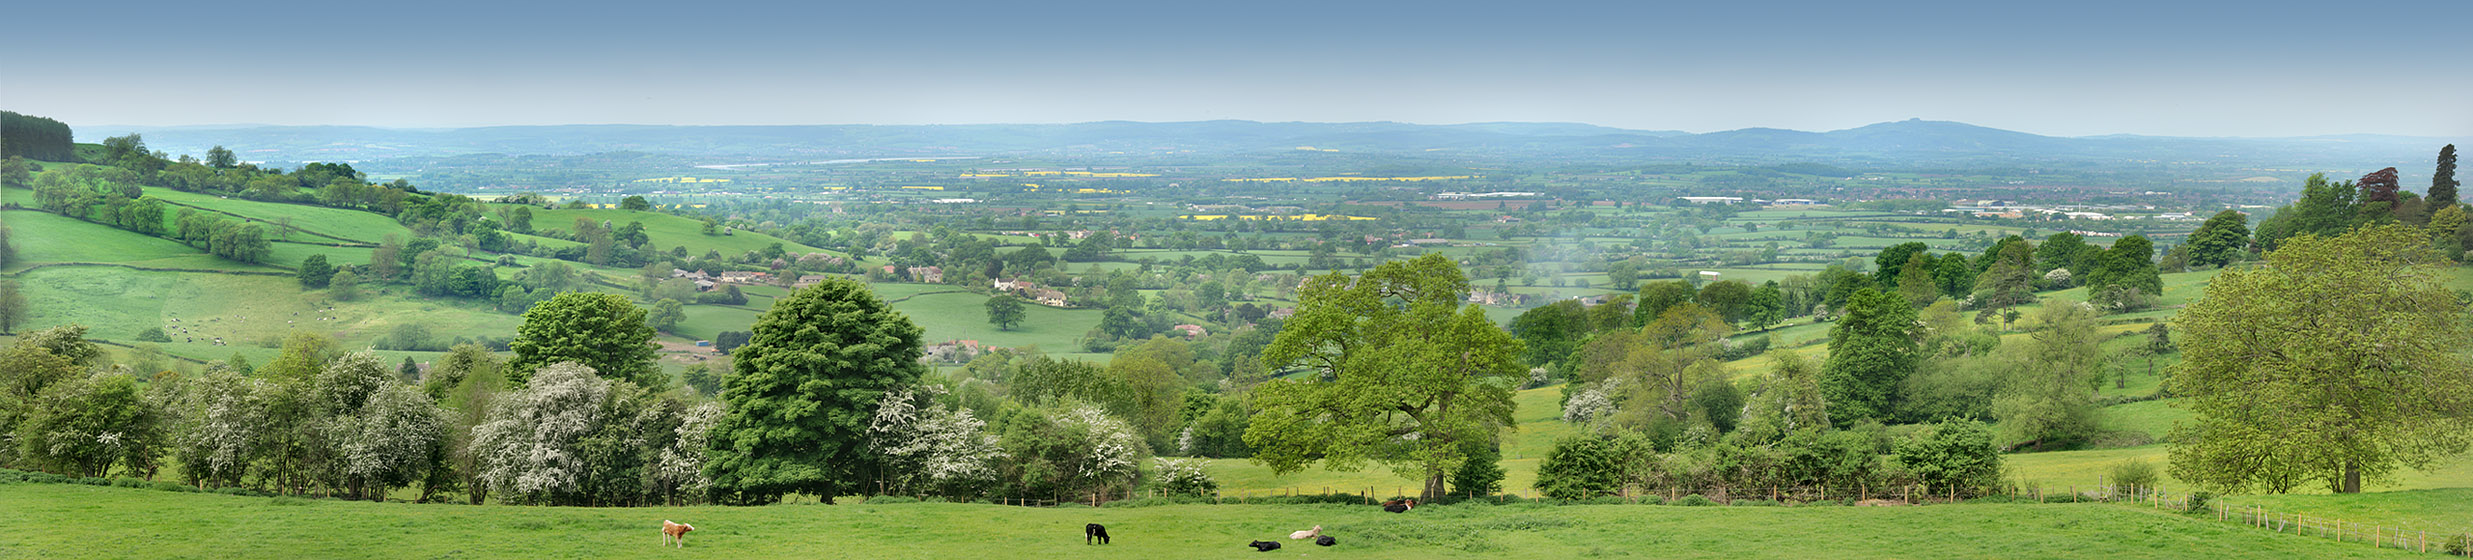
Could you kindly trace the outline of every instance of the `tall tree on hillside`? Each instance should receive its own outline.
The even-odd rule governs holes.
[[[1973,267],[1970,259],[1956,251],[1941,255],[1930,271],[1934,282],[1944,295],[1954,299],[1963,299],[1969,295],[1973,288],[1979,271]]]
[[[321,289],[327,287],[336,270],[329,264],[325,254],[315,254],[306,258],[298,268],[298,278],[303,287],[313,289]]]
[[[237,167],[238,161],[234,152],[218,144],[207,151],[204,164],[215,169],[231,169]]]
[[[2219,212],[2204,222],[2188,239],[2186,243],[2189,264],[2195,266],[2223,266],[2244,257],[2250,243],[2250,233],[2247,223],[2248,216],[2236,210],[2227,209]]]
[[[1896,406],[1893,400],[1898,388],[1918,363],[1918,349],[1915,337],[1916,311],[1898,294],[1864,288],[1849,297],[1845,316],[1831,327],[1828,357],[1823,366],[1821,387],[1828,400],[1832,420],[1843,428],[1865,418],[1887,419]]]
[[[527,311],[510,346],[517,356],[509,364],[509,378],[519,383],[527,381],[534,370],[555,363],[573,361],[592,368],[602,376],[633,381],[648,387],[663,387],[667,385],[655,363],[654,330],[646,323],[646,312],[623,296],[604,293],[568,292],[559,294]]]
[[[1023,320],[1025,313],[1024,305],[1018,297],[1008,294],[997,294],[989,298],[985,304],[989,322],[1002,330],[1009,330]]]
[[[1910,255],[1907,261],[1900,265],[1896,283],[1899,294],[1908,301],[1911,307],[1920,309],[1941,297],[1941,288],[1932,276],[1935,260],[1924,252],[1917,252]]]
[[[633,211],[648,211],[651,207],[648,200],[641,196],[629,196],[622,199],[619,209]]]
[[[1243,439],[1257,450],[1252,460],[1286,474],[1318,461],[1335,470],[1353,470],[1370,461],[1390,466],[1397,475],[1423,480],[1422,495],[1431,500],[1443,494],[1445,476],[1463,463],[1463,442],[1491,438],[1498,429],[1512,424],[1512,388],[1524,369],[1517,359],[1521,344],[1491,323],[1477,305],[1462,305],[1469,285],[1454,260],[1431,253],[1413,260],[1385,262],[1357,279],[1335,273],[1314,278],[1299,291],[1300,304],[1262,356],[1271,368],[1304,367],[1315,374],[1269,381],[1254,389],[1255,413]]]
[[[2440,257],[2430,252],[2426,234],[2408,225],[2369,226],[2337,237],[2296,236],[2268,256],[2264,267],[2227,271],[2212,279],[2204,295],[2178,315],[2184,361],[2172,374],[2175,392],[2186,395],[2196,419],[2174,429],[2170,473],[2176,478],[2221,490],[2259,489],[2278,494],[2316,480],[2335,492],[2359,492],[2363,482],[2390,478],[2400,466],[2424,470],[2473,447],[2473,365],[2465,355],[2473,335],[2454,293],[2443,285]]]
[[[0,333],[14,333],[17,325],[30,319],[28,300],[20,291],[20,286],[15,279],[0,279]]]
[[[2434,175],[2425,199],[2432,212],[2454,206],[2459,203],[2458,189],[2462,184],[2455,178],[2457,162],[2456,148],[2452,143],[2443,147],[2438,156]]]
[[[1929,247],[1923,242],[1910,242],[1895,245],[1885,248],[1875,256],[1874,284],[1886,288],[1899,286],[1899,277],[1914,255],[1922,254],[1928,255]]]
[[[2162,290],[2160,273],[2153,259],[2153,245],[2144,235],[2132,235],[2122,239],[2100,253],[2094,264],[2086,274],[2084,283],[2092,293],[2116,286],[2136,289],[2147,295],[2160,295]]]
[[[1634,327],[1643,326],[1654,320],[1672,306],[1692,301],[1696,298],[1698,290],[1687,281],[1678,279],[1670,281],[1654,282],[1642,287],[1637,298],[1632,323]]]
[[[1974,306],[1990,309],[2026,304],[2033,301],[2034,247],[2020,238],[2010,237],[2019,241],[2011,244],[2006,239],[1984,255],[1991,261],[1988,268],[1978,277],[1974,287]]]
[[[33,178],[34,164],[22,157],[12,155],[0,160],[0,187],[19,188],[28,188]]]
[[[1533,367],[1545,367],[1551,363],[1565,362],[1590,331],[1584,307],[1577,299],[1565,299],[1529,310],[1514,318],[1508,326],[1511,333],[1524,343],[1524,362]]]
[[[2035,274],[2039,276],[2054,269],[2069,269],[2072,276],[2084,276],[2095,257],[2101,249],[2085,242],[2085,238],[2077,233],[2061,232],[2049,236],[2042,245],[2036,247],[2034,255]]]
[[[735,367],[723,379],[724,416],[713,430],[705,470],[718,502],[744,504],[770,503],[789,493],[813,494],[828,502],[857,489],[869,459],[867,429],[885,393],[915,385],[926,370],[920,361],[922,330],[855,280],[834,278],[779,299],[754,325],[750,342],[732,351]]]
[[[1753,290],[1749,284],[1740,280],[1725,280],[1712,283],[1701,289],[1696,298],[1696,302],[1714,312],[1727,323],[1734,323],[1743,319]]]
[[[2096,408],[2093,401],[2093,384],[2100,380],[2103,355],[2099,346],[2103,341],[2094,312],[2077,305],[2056,301],[2043,306],[2037,315],[2041,326],[2022,341],[2002,345],[1993,357],[2004,374],[2003,384],[1991,407],[2000,440],[2009,448],[2067,446],[2091,437],[2096,429]]]
[[[2398,171],[2391,166],[2365,175],[2356,182],[2360,203],[2359,210],[2362,222],[2374,222],[2394,219],[2400,203],[2399,190]]]
[[[15,263],[17,254],[12,235],[13,231],[5,222],[0,222],[0,269]]]
[[[2356,186],[2350,182],[2329,182],[2324,174],[2314,174],[2306,179],[2300,199],[2279,209],[2274,215],[2261,222],[2255,234],[2257,244],[2263,250],[2275,250],[2283,239],[2306,234],[2329,236],[2339,234],[2351,228],[2357,220]]]

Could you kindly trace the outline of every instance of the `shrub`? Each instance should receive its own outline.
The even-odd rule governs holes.
[[[112,478],[110,485],[117,487],[130,488],[146,488],[150,486],[149,482],[141,479],[121,477],[123,478]]]
[[[1892,445],[1892,455],[1899,464],[1909,471],[1917,482],[1933,488],[1953,486],[1968,487],[1989,487],[1998,483],[2002,469],[2000,450],[1994,445],[1991,430],[1982,423],[1959,420],[1931,425]]]
[[[181,484],[169,481],[157,481],[148,485],[149,488],[159,491],[176,492],[195,492],[194,488]]]
[[[2190,494],[2188,497],[2185,508],[2185,512],[2190,513],[2205,513],[2211,504],[2212,501],[2215,496],[2211,492],[2203,491],[2198,491]]]
[[[1695,493],[1684,496],[1667,504],[1678,506],[1711,506],[1720,505],[1719,503]]]
[[[1582,434],[1560,439],[1539,467],[1535,488],[1548,497],[1563,500],[1577,500],[1613,494],[1619,488],[1622,471],[1620,454],[1612,443],[1594,435]]]
[[[1768,506],[1773,507],[1783,505],[1776,500],[1762,499],[1739,499],[1734,501],[1729,505],[1738,506]]]
[[[2133,498],[2143,497],[2151,490],[2157,478],[2157,470],[2154,465],[2142,459],[2129,459],[2116,464],[2111,469],[2110,474],[2114,487],[2113,493],[2116,497]]]
[[[1217,491],[1220,485],[1204,470],[1202,461],[1198,459],[1183,459],[1157,458],[1156,482],[1160,491],[1172,495],[1197,496],[1207,496]]]
[[[2473,535],[2460,534],[2447,538],[2443,547],[2446,553],[2452,556],[2459,556],[2473,554]]]
[[[872,504],[904,504],[919,503],[922,501],[917,498],[906,496],[880,496],[868,499],[865,503]]]
[[[79,484],[98,486],[107,486],[111,485],[111,479],[99,477],[84,477],[75,480]]]
[[[1603,496],[1594,498],[1573,502],[1573,504],[1590,505],[1627,505],[1633,503],[1626,498],[1619,496]]]

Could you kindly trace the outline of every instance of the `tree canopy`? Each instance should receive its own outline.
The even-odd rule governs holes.
[[[568,361],[578,362],[609,378],[631,380],[650,387],[665,386],[655,363],[656,352],[651,342],[655,335],[646,320],[646,312],[623,296],[605,293],[570,292],[559,294],[525,312],[510,347],[517,355],[509,365],[510,378],[520,383],[528,379],[532,371],[547,365]]]
[[[1252,460],[1286,474],[1318,461],[1335,470],[1352,470],[1369,461],[1389,465],[1400,475],[1425,480],[1423,494],[1430,499],[1443,494],[1445,476],[1464,462],[1464,441],[1490,439],[1496,430],[1512,424],[1512,387],[1523,371],[1518,359],[1520,343],[1492,324],[1476,305],[1461,306],[1469,285],[1454,261],[1434,253],[1413,260],[1386,262],[1356,279],[1335,273],[1311,279],[1299,292],[1300,305],[1262,356],[1274,368],[1304,367],[1310,374],[1267,382],[1255,389],[1253,418],[1243,439],[1257,450]]]
[[[2184,360],[2174,371],[2174,390],[2187,395],[2196,421],[2175,429],[2170,471],[2175,478],[2223,490],[2259,489],[2278,494],[2315,480],[2338,492],[2358,492],[2364,479],[2375,481],[2390,477],[2400,467],[2427,468],[2442,458],[2465,452],[2473,438],[2473,364],[2464,356],[2473,333],[2467,326],[2464,308],[2439,279],[2440,257],[2429,250],[2425,233],[2407,225],[2370,226],[2335,238],[2305,235],[2288,239],[2258,268],[2226,271],[2212,280],[2203,297],[2178,314]]]
[[[834,278],[783,297],[756,321],[749,342],[733,351],[735,367],[723,380],[724,415],[712,433],[706,467],[717,501],[745,504],[771,503],[788,493],[807,493],[827,499],[855,490],[868,459],[867,429],[885,392],[915,385],[926,369],[920,362],[922,330],[855,280]]]

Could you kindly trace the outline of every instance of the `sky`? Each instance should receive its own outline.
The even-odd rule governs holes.
[[[1345,0],[1180,2],[523,2],[190,2],[115,1],[108,12],[80,2],[36,2],[10,6],[10,33],[0,34],[0,108],[88,125],[324,124],[419,127],[573,124],[927,124],[1209,120],[1465,122],[1544,121],[1699,132],[1755,127],[1832,130],[1911,118],[1956,121],[2047,135],[2291,136],[2359,133],[2458,137],[2473,133],[2473,1],[2324,1],[1812,2],[1366,2]]]

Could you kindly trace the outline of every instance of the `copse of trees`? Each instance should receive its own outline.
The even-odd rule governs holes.
[[[19,157],[34,160],[61,162],[74,161],[73,131],[69,126],[57,120],[7,111],[0,111],[0,158]]]

